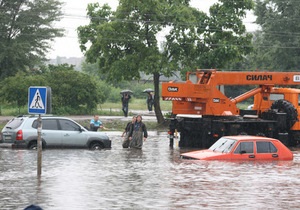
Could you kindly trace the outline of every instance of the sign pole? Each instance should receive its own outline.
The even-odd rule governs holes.
[[[38,152],[37,155],[38,153],[37,160],[38,160],[37,163],[37,175],[40,176],[41,176],[42,162],[42,148],[41,135],[42,125],[41,114],[39,114],[38,121],[38,131],[37,148]]]
[[[50,87],[30,86],[28,90],[28,113],[31,114],[39,114],[38,121],[37,136],[38,134],[37,141],[37,173],[38,177],[40,177],[42,172],[42,140],[41,136],[42,128],[42,121],[41,114],[51,113],[51,89]]]

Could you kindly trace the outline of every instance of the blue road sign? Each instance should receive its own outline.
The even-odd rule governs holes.
[[[47,87],[37,87],[32,86],[34,87],[29,87],[28,92],[28,113],[31,114],[46,114],[47,110]]]

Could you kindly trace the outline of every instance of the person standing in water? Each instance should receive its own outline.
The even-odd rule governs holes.
[[[99,120],[99,116],[98,115],[94,115],[94,117],[95,118],[91,119],[90,124],[90,130],[93,131],[98,131],[99,128],[104,128],[103,125],[103,123]]]
[[[128,148],[129,146],[130,141],[129,138],[129,134],[136,121],[136,116],[133,116],[132,119],[132,121],[127,123],[127,124],[124,131],[121,136],[124,137],[123,143],[122,144],[123,148]],[[125,138],[124,136],[125,134]]]
[[[132,127],[130,131],[128,136],[130,141],[129,146],[131,148],[135,148],[142,149],[143,143],[144,140],[145,142],[148,136],[148,135],[147,131],[146,126],[142,121],[142,116],[140,115],[138,115],[136,119],[136,121]]]

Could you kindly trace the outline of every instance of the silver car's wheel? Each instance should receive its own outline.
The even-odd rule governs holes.
[[[37,143],[36,142],[32,142],[29,146],[28,149],[33,150],[37,150]]]
[[[104,148],[105,147],[101,144],[97,142],[93,143],[92,143],[90,147],[91,150],[100,150]]]

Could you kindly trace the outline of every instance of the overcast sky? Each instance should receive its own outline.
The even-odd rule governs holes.
[[[52,43],[52,50],[49,52],[47,57],[51,59],[58,57],[56,56],[65,57],[84,57],[80,50],[77,35],[76,28],[81,25],[88,25],[88,20],[86,17],[86,8],[89,3],[94,3],[99,2],[102,6],[102,4],[107,3],[111,6],[114,11],[118,4],[118,0],[63,0],[65,3],[63,7],[63,11],[64,15],[61,21],[56,24],[57,26],[65,29],[66,31],[64,37],[55,39],[55,42]],[[191,5],[207,13],[210,6],[218,0],[191,0]],[[251,24],[255,19],[253,15],[249,14],[245,20],[244,20],[248,31],[253,31],[257,27],[253,24]]]

